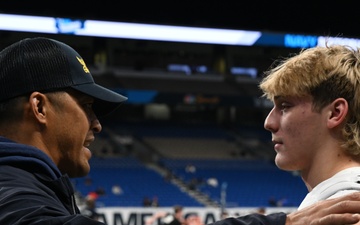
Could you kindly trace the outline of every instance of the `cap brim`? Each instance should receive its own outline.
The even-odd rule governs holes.
[[[84,84],[80,85],[72,86],[72,88],[95,98],[95,101],[93,107],[95,113],[98,117],[102,117],[107,115],[112,112],[119,107],[122,103],[128,99],[128,98],[118,93],[103,87],[94,83],[89,83],[91,84]]]

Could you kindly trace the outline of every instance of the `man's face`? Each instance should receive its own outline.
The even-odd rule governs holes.
[[[53,129],[52,131],[54,138],[52,139],[56,147],[56,151],[51,153],[55,162],[62,173],[66,173],[71,177],[75,177],[84,176],[89,173],[90,167],[88,162],[91,157],[91,153],[88,147],[94,140],[94,134],[101,131],[101,125],[94,113],[92,107],[94,101],[92,97],[88,96],[76,91],[71,90],[63,93],[59,100],[62,107],[56,107],[53,113],[53,120],[51,121]]]

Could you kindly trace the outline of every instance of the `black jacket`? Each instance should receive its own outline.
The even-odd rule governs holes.
[[[266,215],[258,214],[251,214],[244,216],[236,218],[232,218],[232,217],[225,219],[209,224],[207,225],[285,225],[286,219],[286,214],[284,213],[275,213],[273,214]]]
[[[91,219],[83,215],[81,215],[75,201],[73,188],[70,179],[66,174],[62,175],[56,166],[47,155],[38,149],[30,146],[16,143],[6,138],[0,137],[0,225],[86,225],[105,225],[102,223]],[[266,216],[254,214],[243,217],[226,219],[215,223],[212,225],[285,225],[286,214],[282,213]]]
[[[56,166],[46,154],[36,148],[16,143],[2,137],[0,137],[0,225],[33,225],[37,224],[46,225],[85,225],[101,225],[102,223],[93,220],[83,215],[81,215],[75,201],[73,188],[70,179],[66,174],[62,175]]]

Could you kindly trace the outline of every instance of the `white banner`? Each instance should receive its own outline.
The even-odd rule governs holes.
[[[100,215],[100,220],[108,225],[145,225],[145,221],[156,213],[161,211],[171,213],[173,213],[173,208],[171,207],[147,208],[139,207],[106,207],[102,208],[98,208],[97,211]],[[199,215],[204,223],[206,224],[214,222],[220,219],[221,209],[213,208],[191,207],[184,207],[184,216],[191,214],[195,214]],[[238,208],[231,208],[225,209],[229,214],[229,216],[235,217],[244,215],[256,212],[259,208],[249,208],[242,207]],[[267,214],[278,212],[282,212],[289,213],[297,209],[296,208],[288,207],[270,207],[265,209]],[[159,225],[160,219],[151,224],[152,225]]]

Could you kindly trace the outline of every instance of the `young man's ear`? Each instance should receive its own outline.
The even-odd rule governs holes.
[[[349,108],[348,107],[348,101],[343,98],[338,98],[332,102],[329,106],[330,107],[329,109],[330,111],[328,121],[328,127],[331,128],[338,126],[343,123],[347,116]]]

